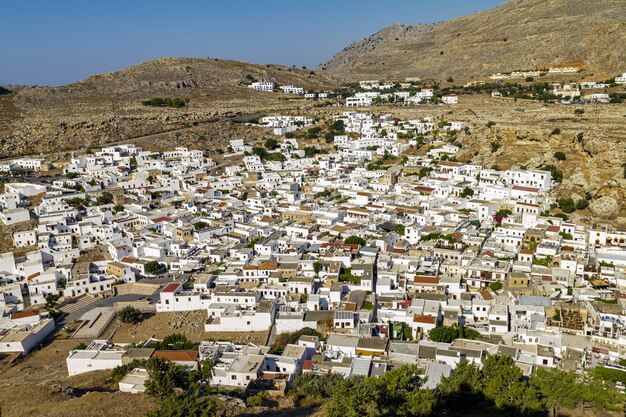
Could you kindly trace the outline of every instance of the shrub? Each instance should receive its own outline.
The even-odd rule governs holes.
[[[495,292],[501,290],[503,286],[501,282],[495,281],[497,282],[491,282],[489,286],[491,290]]]
[[[564,161],[566,160],[566,156],[564,152],[560,151],[558,151],[554,153],[554,157],[558,160],[560,161]]]
[[[153,342],[148,346],[157,350],[188,350],[195,349],[196,345],[188,339],[185,335],[178,333],[174,333],[167,336],[160,342]]]
[[[563,212],[567,213],[571,213],[576,210],[576,205],[572,198],[570,197],[562,197],[564,198],[559,198],[557,201],[558,206]]]
[[[267,395],[266,391],[260,391],[258,393],[248,397],[246,400],[246,404],[250,407],[263,406],[264,402],[265,399]]]
[[[347,238],[346,238],[344,242],[344,243],[349,244],[357,244],[361,246],[365,246],[366,245],[366,241],[364,239],[357,236],[351,236]]]
[[[493,153],[497,152],[500,148],[502,146],[497,142],[491,142],[490,146],[491,150],[492,154]]]
[[[559,135],[561,132],[559,128],[554,128],[556,129],[553,129],[550,135]]]
[[[183,107],[187,104],[188,100],[177,98],[166,98],[157,97],[142,101],[142,104],[146,106],[161,107],[169,107],[178,108]]]
[[[151,261],[145,264],[145,272],[148,274],[156,274],[160,271],[162,267],[160,263],[159,262],[155,260],[156,261]]]
[[[118,318],[121,322],[126,323],[136,323],[140,321],[142,316],[141,312],[137,309],[131,306],[125,306],[118,314]]]
[[[576,209],[578,210],[582,210],[588,207],[589,205],[589,201],[586,199],[580,199],[576,204]]]

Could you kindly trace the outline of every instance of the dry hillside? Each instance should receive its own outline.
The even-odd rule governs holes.
[[[351,79],[394,79],[416,76],[441,80],[450,77],[461,79],[483,77],[492,73],[564,64],[573,61],[582,62],[598,75],[601,71],[604,75],[622,73],[626,59],[626,9],[624,0],[511,0],[501,6],[436,24],[420,25],[392,25],[365,39],[353,43],[319,67]]]
[[[273,81],[282,85],[291,84],[314,90],[328,89],[338,85],[331,77],[308,70],[275,65],[257,65],[236,61],[190,58],[166,58],[146,62],[115,72],[97,75],[76,83],[59,87],[42,87],[23,89],[16,93],[0,95],[0,157],[63,149],[75,149],[90,144],[99,144],[153,133],[214,119],[228,113],[291,109],[300,107],[302,101],[280,93],[257,92],[246,87],[253,79]],[[144,107],[140,101],[153,97],[173,97],[189,99],[189,104],[181,109]]]

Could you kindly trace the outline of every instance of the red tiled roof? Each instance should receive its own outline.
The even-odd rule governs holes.
[[[24,311],[22,312],[12,313],[10,317],[11,317],[11,320],[14,320],[22,318],[32,317],[40,315],[36,312],[32,311]]]
[[[414,283],[429,284],[439,284],[440,280],[440,279],[436,277],[424,276],[415,276],[414,279]]]
[[[170,283],[166,285],[162,291],[163,292],[169,293],[170,292],[174,292],[182,285],[179,283]]]
[[[152,357],[174,362],[188,362],[195,361],[198,355],[198,351],[184,350],[172,351],[164,350],[160,350],[153,353]]]
[[[423,315],[416,315],[414,318],[414,322],[420,323],[435,324],[436,324],[436,317]]]
[[[150,220],[154,223],[164,222],[168,222],[172,221],[172,218],[168,217],[160,217]]]
[[[483,299],[484,300],[489,301],[493,300],[493,296],[490,291],[486,290],[482,291],[480,293]]]

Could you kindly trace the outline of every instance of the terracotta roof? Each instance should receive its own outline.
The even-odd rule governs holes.
[[[546,228],[547,231],[552,232],[558,232],[560,231],[560,227],[555,225],[551,225]]]
[[[154,223],[164,222],[168,222],[172,221],[172,218],[168,217],[159,217],[151,220]]]
[[[137,261],[137,259],[133,257],[125,257],[121,259],[121,262],[128,263],[136,263]]]
[[[493,296],[490,291],[486,290],[480,292],[481,295],[484,300],[489,301],[493,300]]]
[[[163,292],[169,293],[170,292],[174,292],[182,285],[179,283],[170,283],[166,285],[162,291]]]
[[[188,362],[195,361],[198,355],[198,351],[194,350],[180,350],[176,351],[161,350],[153,352],[152,358],[157,358],[169,361],[176,362]]]
[[[436,324],[436,317],[423,315],[416,315],[413,321],[417,323],[423,323],[432,324]]]
[[[11,317],[11,320],[14,320],[22,318],[32,317],[40,315],[36,312],[32,311],[24,311],[22,312],[12,313],[10,317]]]
[[[416,191],[427,192],[431,192],[435,190],[434,188],[423,186],[417,186],[412,189]]]
[[[539,191],[539,188],[532,187],[528,187],[516,185],[512,187],[512,190],[517,190],[522,191],[533,192],[535,193]]]
[[[424,276],[415,276],[414,279],[414,283],[429,284],[439,284],[440,280],[440,279],[436,277]]]
[[[522,249],[521,251],[520,249],[520,254],[532,254],[534,253],[533,250],[529,249]]]

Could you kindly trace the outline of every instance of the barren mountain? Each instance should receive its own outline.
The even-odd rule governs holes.
[[[450,77],[466,79],[486,76],[494,72],[503,72],[521,69],[531,69],[576,62],[596,71],[614,75],[623,71],[626,58],[626,6],[623,0],[511,0],[501,6],[436,24],[420,25],[392,25],[365,39],[354,42],[319,67],[347,78],[382,78],[393,79],[416,76],[441,80]]]
[[[262,111],[297,108],[302,102],[284,94],[253,91],[245,86],[253,80],[273,81],[283,85],[291,84],[314,90],[323,90],[337,85],[329,74],[319,74],[314,71],[275,65],[256,65],[238,61],[190,58],[165,58],[142,63],[119,71],[93,76],[76,83],[59,87],[40,87],[23,89],[13,94],[0,94],[0,157],[63,149],[76,149],[90,144],[104,143],[181,127],[210,120],[228,113]],[[180,109],[142,106],[141,101],[153,97],[172,97],[189,99],[188,105]]]

